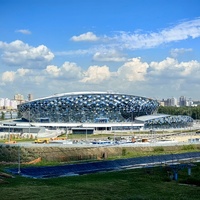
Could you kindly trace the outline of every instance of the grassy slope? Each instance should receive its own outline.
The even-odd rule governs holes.
[[[33,200],[48,199],[65,199],[98,200],[103,200],[101,199],[110,200],[114,199],[117,200],[130,200],[139,199],[137,200],[158,199],[167,200],[171,199],[178,200],[199,199],[200,187],[188,185],[180,185],[179,182],[186,182],[190,181],[194,184],[200,185],[200,166],[192,168],[192,176],[188,177],[186,169],[179,172],[179,180],[178,182],[172,181],[168,181],[169,179],[166,171],[162,168],[157,168],[150,170],[151,173],[147,173],[147,169],[139,169],[116,172],[100,173],[80,176],[45,179],[33,179],[17,176],[12,179],[3,179],[9,182],[8,184],[0,184],[0,200],[25,199]],[[148,155],[169,153],[155,147],[154,152],[149,152],[135,153],[126,151],[124,157],[134,157]],[[195,148],[191,145],[182,148],[182,151],[199,151],[199,148]],[[5,168],[0,165],[0,172]],[[172,153],[180,153],[179,151]]]
[[[187,176],[187,171],[186,169],[179,171],[179,182],[169,181],[169,179],[166,170],[163,168],[156,168],[148,170],[146,169],[138,169],[115,172],[100,173],[78,176],[47,179],[33,179],[16,176],[16,178],[10,179],[6,179],[9,183],[0,185],[0,200],[25,199],[33,200],[36,199],[76,199],[87,200],[91,199],[100,200],[105,199],[109,200],[113,199],[117,200],[120,199],[126,200],[139,199],[158,199],[167,200],[171,199],[178,200],[199,199],[200,190],[200,186],[182,185],[178,183],[188,180],[195,182],[200,185],[200,165],[197,166],[193,168],[191,177]]]

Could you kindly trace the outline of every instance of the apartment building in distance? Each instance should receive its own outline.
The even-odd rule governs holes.
[[[27,98],[29,99],[25,100],[24,96],[21,94],[15,94],[14,97],[14,99],[4,98],[0,98],[0,110],[17,110],[17,106],[21,104],[27,102],[25,101],[29,101],[33,100],[33,96],[32,94],[28,94]]]
[[[195,104],[194,104],[192,99],[190,98],[188,99],[184,96],[180,96],[179,99],[175,98],[176,97],[169,98],[165,100],[166,99],[161,100],[160,105],[163,106],[173,106],[177,107],[188,106],[195,106]]]

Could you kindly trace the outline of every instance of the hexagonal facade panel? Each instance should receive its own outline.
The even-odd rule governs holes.
[[[144,97],[124,94],[117,93],[101,92],[84,92],[80,93],[75,93],[57,94],[53,96],[48,97],[34,100],[29,102],[24,103],[18,106],[19,113],[20,113],[23,119],[29,120],[33,122],[70,122],[79,122],[83,123],[88,122],[94,123],[115,122],[128,122],[133,121],[136,117],[140,116],[153,114],[158,108],[159,104],[156,100]]]

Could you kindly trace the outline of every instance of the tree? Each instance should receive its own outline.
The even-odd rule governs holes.
[[[5,120],[5,114],[2,110],[1,115],[1,120]]]
[[[163,107],[165,106],[160,106],[158,110],[158,113],[173,115],[184,115],[191,116],[194,120],[199,119],[200,119],[200,106],[193,107],[187,106],[179,107],[167,106]]]

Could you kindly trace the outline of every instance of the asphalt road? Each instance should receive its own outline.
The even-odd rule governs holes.
[[[195,160],[200,162],[200,152],[195,152],[193,153],[172,154],[166,155],[148,156],[144,157],[124,159],[121,159],[109,161],[99,161],[86,163],[72,164],[65,165],[59,166],[35,167],[17,168],[10,169],[6,170],[14,174],[19,174],[26,177],[35,178],[48,178],[64,176],[70,176],[86,174],[93,173],[101,172],[112,171],[145,167],[159,166],[168,166],[173,169],[175,165],[179,167],[183,162],[189,164]]]

